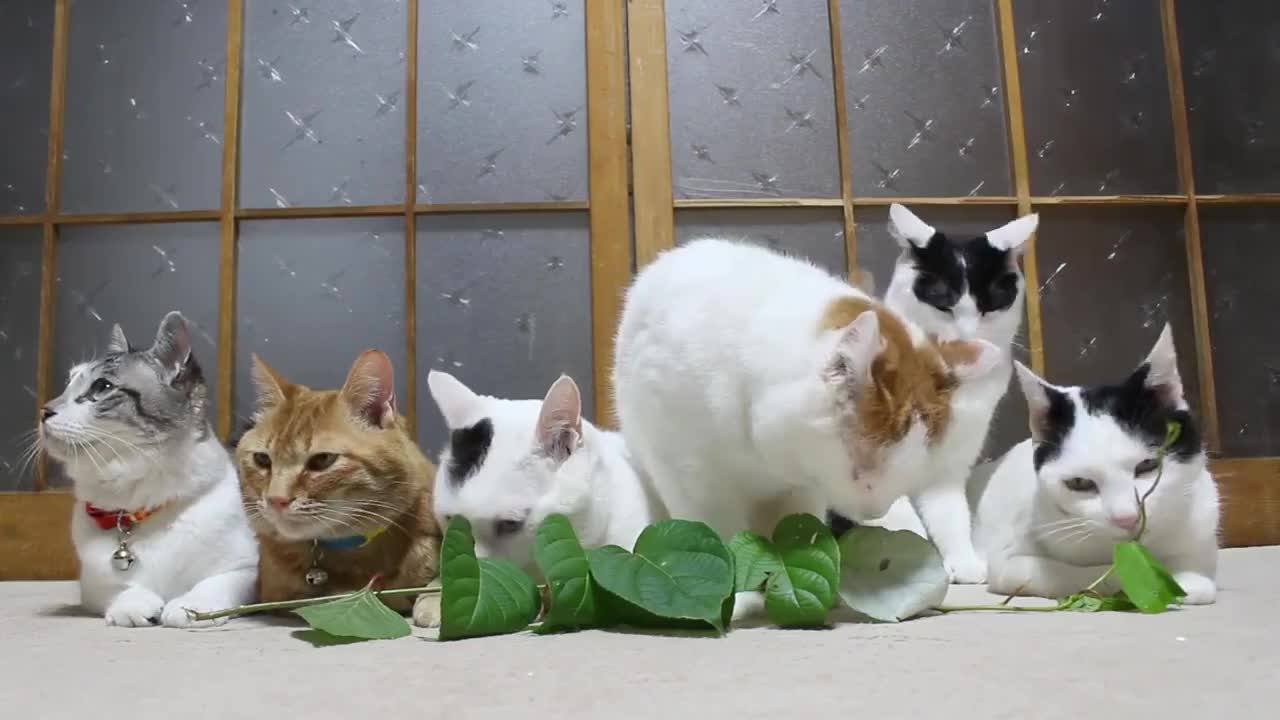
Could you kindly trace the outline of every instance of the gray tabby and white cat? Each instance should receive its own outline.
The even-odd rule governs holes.
[[[153,344],[143,351],[132,348],[116,324],[105,357],[72,367],[64,392],[44,407],[39,432],[42,449],[62,464],[73,482],[77,501],[70,524],[81,567],[80,586],[83,607],[104,615],[108,624],[122,626],[162,625],[181,627],[192,623],[186,610],[207,611],[249,603],[255,594],[258,548],[242,507],[236,470],[207,419],[209,391],[191,347],[186,321],[179,312],[170,312],[161,322]]]

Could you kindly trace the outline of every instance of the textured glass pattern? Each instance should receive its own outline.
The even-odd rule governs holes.
[[[876,294],[883,297],[892,279],[894,269],[901,250],[888,231],[888,207],[863,207],[855,213],[856,249],[859,268],[872,272],[876,283]],[[964,239],[975,237],[1012,220],[1016,215],[1013,208],[994,206],[913,206],[912,211],[953,238]],[[1009,389],[999,405],[980,460],[997,458],[1010,447],[1028,436],[1026,405],[1015,381],[1011,376]],[[1030,363],[1025,308],[1022,323],[1013,345],[1013,357],[1025,363]]]
[[[63,211],[73,213],[158,211],[218,208],[222,149],[227,4],[225,0],[139,0],[127,3],[72,0],[70,12],[61,203]]]
[[[0,379],[0,404],[5,410],[0,416],[0,491],[29,490],[32,486],[34,467],[23,463],[24,435],[35,428],[36,377],[38,357],[39,303],[41,280],[41,231],[39,227],[0,227]]]
[[[451,3],[423,2],[419,18],[418,203],[480,202],[519,202],[585,200],[588,192],[584,0],[471,0]]]
[[[1189,404],[1197,410],[1199,396],[1182,211],[1178,208],[1091,208],[1042,210],[1037,249],[1042,321],[1048,379],[1057,384],[1092,384],[1120,382],[1147,356],[1167,320],[1173,327],[1181,375]]]
[[[246,3],[240,174],[240,203],[247,207],[270,207],[387,204],[404,201],[404,109],[402,103],[405,86],[406,5],[402,3],[362,3],[355,0],[313,0],[288,5],[272,0],[251,0]]]
[[[426,385],[426,371],[429,367],[450,372],[481,394],[517,399],[542,398],[561,372],[572,376],[582,392],[585,417],[594,417],[589,229],[586,213],[545,212],[419,216],[416,237],[416,332],[419,362],[418,435],[424,449],[433,455],[441,448],[446,436],[443,422]]]
[[[1276,92],[1274,79],[1280,76],[1280,2],[1212,2],[1179,0],[1176,5],[1197,192],[1207,193],[1279,192],[1280,176],[1276,172],[1276,159],[1280,154],[1280,93]]]
[[[835,197],[840,195],[839,169],[827,0],[666,0],[666,21],[673,184],[675,197]]]
[[[53,392],[58,394],[72,365],[104,353],[113,323],[120,323],[134,347],[150,347],[161,319],[171,310],[180,310],[188,320],[193,339],[192,347],[216,400],[216,381],[218,310],[218,224],[210,222],[151,225],[63,226],[57,244],[57,274]],[[211,420],[217,408],[211,408]]]
[[[840,0],[840,19],[853,192],[865,196],[938,195],[1011,195],[1002,80],[993,3],[988,0]]]
[[[0,214],[38,214],[42,212],[47,160],[52,31],[54,3],[47,0],[8,0],[0,5],[0,130],[0,210]]]
[[[256,395],[251,378],[252,356],[255,352],[290,381],[318,389],[340,388],[354,359],[366,348],[379,348],[388,354],[396,371],[398,398],[405,398],[404,369],[406,362],[404,320],[405,286],[403,221],[400,217],[246,221],[240,227],[237,287],[237,334],[235,374],[235,424],[238,428],[252,414]]]
[[[807,259],[838,277],[848,276],[842,210],[838,208],[776,208],[736,209],[682,209],[676,213],[676,244],[708,237],[755,243],[791,255]]]
[[[1032,192],[1036,195],[1101,195],[1177,192],[1177,181],[1166,70],[1158,0],[1141,0],[1080,2],[1032,0],[1015,0],[1015,19]]]
[[[1280,266],[1280,244],[1276,244],[1276,228],[1280,227],[1280,208],[1201,208],[1201,225],[1217,400],[1223,453],[1229,456],[1280,456],[1280,338],[1271,319],[1280,305],[1280,288],[1274,280],[1275,269]]]

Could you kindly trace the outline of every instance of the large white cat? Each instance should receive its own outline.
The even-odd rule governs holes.
[[[120,327],[115,325],[107,355],[100,360],[74,366],[64,392],[45,406],[39,432],[43,449],[62,464],[73,481],[76,499],[70,528],[81,566],[80,585],[83,607],[104,615],[108,624],[122,626],[162,625],[181,627],[191,624],[186,610],[209,611],[249,603],[254,597],[258,558],[257,545],[242,508],[236,469],[208,421],[208,388],[191,349],[186,321],[173,311],[162,320],[153,346],[144,350],[131,349]]]
[[[1083,590],[1107,570],[1115,543],[1133,539],[1140,525],[1138,497],[1147,493],[1159,477],[1158,485],[1145,502],[1148,522],[1141,542],[1167,566],[1187,594],[1186,604],[1212,603],[1216,594],[1218,496],[1195,422],[1185,402],[1170,329],[1166,326],[1146,361],[1119,385],[1084,387],[1050,386],[1019,363],[1016,370],[1029,408],[1032,438],[1012,448],[1001,460],[977,505],[975,541],[989,562],[991,592],[1057,597]],[[1178,426],[1178,436],[1164,458],[1162,471],[1157,454],[1171,422]],[[1112,579],[1102,589],[1111,593],[1118,589]]]
[[[855,519],[881,516],[895,499],[931,481],[925,470],[951,425],[951,403],[961,401],[974,382],[995,368],[1000,351],[980,339],[936,342],[862,292],[810,264],[757,247],[717,240],[699,240],[665,253],[641,272],[627,295],[616,345],[615,389],[622,431],[639,465],[672,517],[703,520],[724,536],[749,528],[769,536],[780,518],[791,512],[824,513],[828,506]]]
[[[983,583],[987,575],[985,563],[975,551],[971,539],[970,508],[966,496],[966,481],[982,449],[997,405],[1007,391],[1013,363],[1011,348],[1021,322],[1024,285],[1018,262],[1025,244],[1038,225],[1038,215],[1026,215],[978,237],[957,241],[931,226],[896,202],[890,208],[890,231],[902,248],[884,303],[925,330],[943,339],[982,338],[1001,350],[997,369],[973,383],[972,392],[953,406],[954,430],[933,457],[937,482],[896,503],[884,519],[873,523],[894,529],[908,529],[927,536],[937,545],[953,583]]]
[[[626,446],[618,433],[601,430],[582,418],[580,390],[572,379],[563,375],[551,387],[542,401],[502,399],[478,395],[449,373],[432,370],[428,376],[429,389],[450,430],[450,439],[439,459],[434,504],[443,527],[452,515],[461,514],[471,522],[479,556],[504,556],[533,572],[532,550],[536,531],[544,518],[553,513],[566,514],[585,548],[614,544],[630,549],[644,528],[662,516],[659,508],[631,463]]]

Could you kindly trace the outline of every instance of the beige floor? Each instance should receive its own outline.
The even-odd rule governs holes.
[[[6,718],[145,720],[204,718],[502,718],[698,718],[805,718],[817,715],[854,720],[897,718],[1248,718],[1280,718],[1280,547],[1223,552],[1220,603],[1154,616],[1119,614],[953,614],[896,625],[845,625],[826,631],[737,630],[724,639],[673,638],[590,632],[558,637],[512,636],[441,644],[423,637],[317,649],[291,637],[291,626],[245,619],[209,630],[117,629],[75,612],[76,589],[72,583],[0,583],[0,705]],[[974,588],[953,588],[951,603],[977,600]]]

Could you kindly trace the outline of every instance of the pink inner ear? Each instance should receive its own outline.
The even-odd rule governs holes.
[[[394,394],[394,373],[389,359],[384,353],[370,349],[360,356],[352,367],[343,390],[343,395],[351,408],[357,415],[376,427],[385,427],[396,413],[396,404]]]
[[[577,386],[567,376],[561,378],[553,385],[543,402],[537,424],[537,439],[541,447],[550,451],[560,450],[566,454],[572,451],[573,447],[581,436],[581,399]]]

